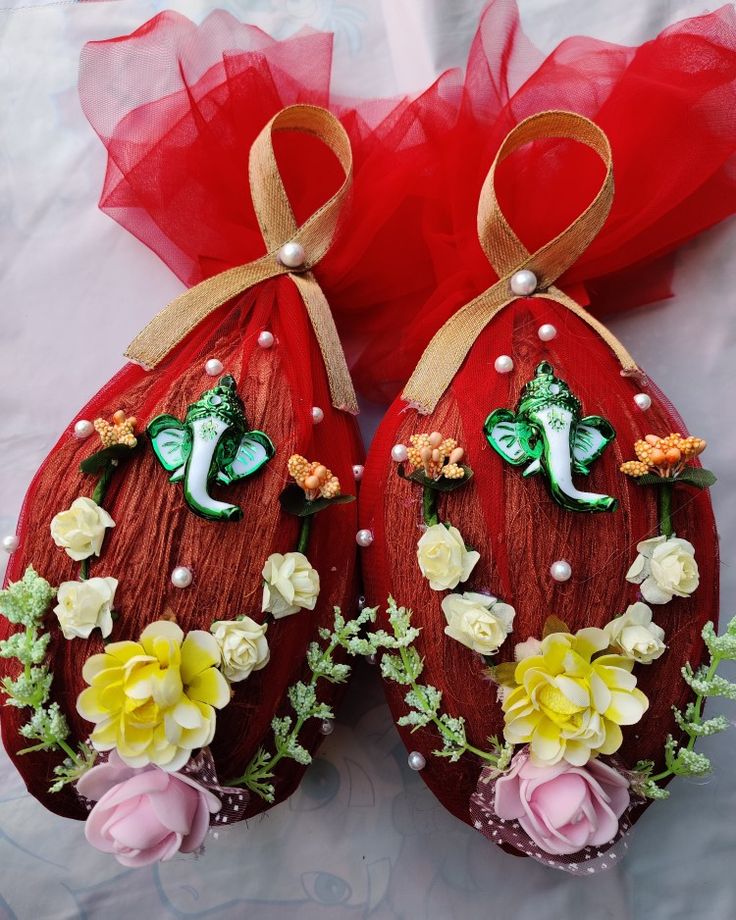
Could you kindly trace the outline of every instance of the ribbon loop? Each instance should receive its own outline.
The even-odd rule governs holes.
[[[264,127],[252,145],[249,158],[249,180],[255,212],[268,252],[257,260],[225,271],[196,285],[176,298],[148,323],[128,347],[124,356],[148,369],[155,367],[209,314],[259,282],[287,274],[299,289],[324,359],[333,406],[357,415],[358,406],[347,365],[328,303],[311,270],[328,251],[335,235],[341,210],[349,193],[352,181],[352,154],[348,137],[339,121],[327,110],[312,105],[295,105],[283,109]],[[312,134],[332,150],[343,168],[344,180],[338,191],[302,224],[298,226],[285,190],[273,149],[273,132],[291,130]],[[291,269],[279,260],[279,249],[288,242],[300,244],[305,254],[304,265]]]
[[[575,113],[562,111],[546,111],[529,117],[513,128],[502,142],[481,189],[477,222],[480,245],[499,278],[497,282],[456,312],[441,328],[429,343],[401,396],[423,414],[431,413],[459,369],[473,343],[494,316],[519,297],[511,292],[510,279],[518,270],[529,269],[534,272],[539,286],[533,296],[554,300],[573,312],[599,333],[617,356],[625,373],[636,373],[638,368],[626,349],[608,330],[582,307],[553,284],[580,256],[591,243],[606,221],[613,201],[614,187],[611,148],[605,133],[589,119]],[[534,253],[530,253],[513,231],[501,209],[495,192],[495,176],[498,165],[519,148],[530,142],[545,138],[566,138],[585,144],[598,154],[605,166],[605,175],[600,188],[593,200],[574,222]]]

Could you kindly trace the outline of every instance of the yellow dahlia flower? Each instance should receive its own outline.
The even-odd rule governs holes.
[[[512,744],[529,744],[532,760],[539,765],[553,765],[563,760],[580,767],[597,754],[613,754],[622,744],[621,725],[637,724],[648,707],[648,699],[636,686],[636,678],[632,673],[634,662],[620,655],[602,654],[590,661],[593,656],[607,649],[609,642],[605,631],[588,627],[573,634],[555,632],[544,639],[538,652],[520,660],[514,669],[513,682],[503,687],[504,736]]]
[[[96,724],[91,736],[92,745],[101,752],[115,748],[126,765],[138,767],[153,763],[168,771],[177,771],[186,763],[192,750],[208,745],[214,736],[216,716],[215,710],[224,707],[230,700],[229,684],[217,668],[222,658],[216,638],[205,631],[191,631],[186,636],[174,622],[158,621],[146,626],[138,642],[125,641],[108,644],[104,653],[91,656],[84,664],[83,677],[90,686],[81,692],[77,700],[77,709],[84,718]]]

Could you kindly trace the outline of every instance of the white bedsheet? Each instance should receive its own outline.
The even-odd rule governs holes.
[[[134,917],[295,918],[396,918],[537,920],[544,918],[683,920],[696,916],[725,920],[736,917],[736,730],[703,743],[716,766],[708,783],[676,781],[669,802],[654,805],[635,829],[628,857],[616,870],[582,880],[504,854],[445,812],[406,765],[406,754],[389,718],[376,674],[361,662],[338,724],[296,795],[263,817],[209,839],[206,854],[131,873],[85,844],[81,824],[52,816],[30,797],[4,754],[0,753],[0,918]],[[281,37],[307,24],[337,32],[333,85],[349,94],[379,95],[420,89],[445,67],[463,65],[482,4],[479,0],[184,0],[174,3],[121,0],[83,3],[6,0],[0,19],[0,534],[11,533],[30,477],[74,412],[120,367],[122,347],[181,286],[153,254],[96,209],[104,170],[105,152],[80,111],[76,90],[78,55],[84,42],[130,31],[167,5],[197,20],[218,6]],[[713,493],[721,536],[724,621],[736,612],[736,498],[734,413],[736,224],[732,221],[705,234],[681,254],[675,282],[676,299],[613,323],[614,331],[675,403],[693,432],[709,440],[708,464],[720,477]],[[581,33],[637,44],[678,18],[704,12],[699,2],[587,0],[521,0],[523,25],[536,44],[547,51],[566,35]],[[732,719],[736,707],[723,704]]]

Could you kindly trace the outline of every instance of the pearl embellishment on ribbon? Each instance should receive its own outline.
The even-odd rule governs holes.
[[[494,362],[494,367],[497,372],[501,374],[505,374],[509,373],[513,370],[514,364],[513,359],[507,355],[499,355]]]
[[[17,535],[14,534],[3,537],[2,542],[2,548],[6,553],[11,554],[17,550],[19,545],[19,539]]]
[[[374,538],[372,532],[368,529],[360,529],[356,535],[356,541],[360,547],[369,547],[372,543]]]
[[[258,339],[258,345],[263,349],[270,349],[273,345],[275,340],[273,335],[270,331],[264,330],[259,334]]]
[[[551,324],[544,324],[538,328],[538,336],[541,341],[550,341],[557,336],[557,328]]]
[[[405,462],[408,458],[408,451],[406,446],[402,444],[397,444],[392,447],[391,454],[392,460],[397,463]]]
[[[91,421],[85,419],[81,419],[74,424],[74,436],[78,439],[83,440],[90,436],[94,431],[94,427]]]
[[[535,274],[526,268],[515,273],[510,280],[510,287],[513,294],[520,296],[527,296],[532,294],[536,289],[538,284],[538,280]]]
[[[651,407],[652,403],[651,397],[645,393],[639,393],[634,396],[634,402],[641,410],[646,411]]]
[[[319,407],[316,406],[312,408],[311,412],[313,423],[318,424],[322,422],[324,418],[324,414],[323,410]]]
[[[193,579],[192,571],[187,567],[183,566],[177,566],[172,572],[171,577],[171,581],[174,586],[182,589],[190,586]]]
[[[331,719],[325,719],[321,721],[319,729],[320,733],[325,736],[328,736],[332,734],[334,730],[334,721]]]
[[[278,259],[280,263],[289,268],[299,268],[303,266],[305,261],[305,252],[302,246],[295,242],[288,242],[281,247],[278,253]]]
[[[357,464],[352,467],[353,476],[355,481],[359,481],[362,479],[364,472],[364,466],[360,464]]]
[[[555,581],[561,582],[565,582],[569,580],[572,574],[572,569],[569,563],[565,560],[557,560],[550,567],[550,574]]]
[[[222,362],[214,357],[205,362],[205,371],[208,376],[215,377],[219,375],[223,372],[224,367]]]
[[[426,765],[426,759],[419,751],[412,751],[408,756],[408,764],[410,768],[415,771],[421,771]]]

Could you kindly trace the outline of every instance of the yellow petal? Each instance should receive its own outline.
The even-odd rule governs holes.
[[[197,675],[212,667],[220,664],[221,658],[220,648],[215,637],[208,632],[200,630],[195,630],[188,633],[181,650],[181,669],[182,679],[185,685],[189,685]]]
[[[187,687],[187,696],[192,700],[208,704],[218,709],[222,708],[229,702],[231,697],[229,684],[222,674],[215,668],[210,668],[197,675]]]

